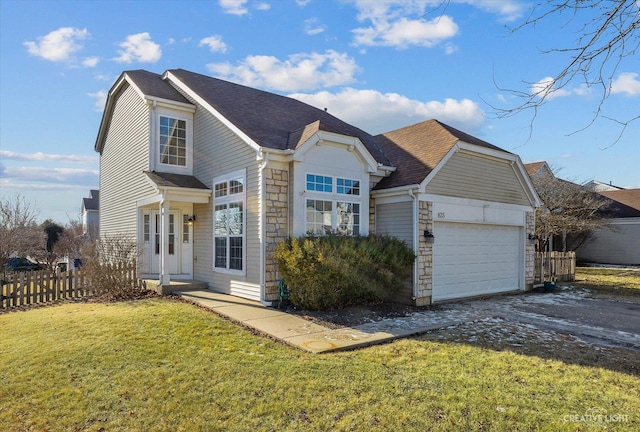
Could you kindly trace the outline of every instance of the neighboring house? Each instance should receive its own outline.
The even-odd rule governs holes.
[[[599,192],[611,201],[604,213],[609,219],[609,225],[611,229],[600,230],[593,233],[591,239],[576,251],[577,259],[589,262],[623,265],[640,265],[640,189],[622,189]]]
[[[99,231],[99,190],[90,190],[89,197],[83,199],[81,212],[82,216],[83,234],[88,236],[92,239]]]
[[[524,167],[528,175],[533,179],[550,176],[555,178],[555,174],[546,161],[537,161],[539,162],[525,163]]]
[[[585,187],[596,192],[600,192],[620,190],[624,190],[624,188],[613,185],[612,185],[611,181],[609,184],[594,180],[591,181],[585,184]]]
[[[534,210],[540,201],[518,156],[434,120],[374,136],[300,101],[179,69],[159,75],[142,70],[123,72],[109,92],[95,147],[100,154],[100,234],[125,233],[135,235],[141,248],[140,277],[157,279],[163,293],[169,291],[171,279],[193,279],[206,282],[212,290],[269,303],[277,299],[278,272],[274,254],[277,243],[291,236],[336,232],[348,235],[389,234],[405,240],[417,255],[411,288],[399,295],[398,300],[422,305],[444,300],[531,288],[534,269],[534,246],[526,239],[535,229]]]

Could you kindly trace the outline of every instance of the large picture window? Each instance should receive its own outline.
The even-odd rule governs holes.
[[[244,262],[245,248],[245,187],[244,172],[231,175],[225,178],[214,179],[214,269],[218,270],[236,272],[245,270]]]
[[[306,177],[306,189],[307,193],[305,215],[305,231],[310,234],[317,235],[324,235],[332,233],[343,235],[361,235],[361,226],[360,197],[361,193],[359,180],[308,173]]]
[[[165,116],[160,116],[159,121],[159,152],[161,164],[171,165],[184,167],[187,166],[187,121]]]

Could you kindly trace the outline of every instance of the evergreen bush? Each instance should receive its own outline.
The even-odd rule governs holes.
[[[366,236],[351,236],[329,235],[320,237],[309,235],[282,241],[277,247],[275,256],[279,266],[279,270],[290,290],[290,301],[299,308],[314,310],[333,309],[362,304],[383,302],[390,300],[411,275],[415,254],[405,243],[393,237],[372,235]]]

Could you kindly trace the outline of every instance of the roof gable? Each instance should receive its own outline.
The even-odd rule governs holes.
[[[423,122],[378,135],[374,137],[377,143],[388,157],[394,166],[401,167],[389,177],[383,179],[377,184],[376,189],[384,189],[421,183],[449,153],[454,146],[459,142],[465,143],[491,150],[511,154],[500,148],[435,120],[429,120]]]
[[[90,193],[88,198],[83,198],[83,206],[84,210],[89,211],[95,211],[99,210],[99,191],[97,190],[90,190]]]
[[[131,86],[143,100],[150,100],[162,103],[176,104],[182,107],[192,107],[192,104],[181,94],[174,88],[162,79],[160,75],[144,70],[134,70],[130,71],[124,71],[111,87],[108,94],[99,129],[94,148],[96,151],[101,152],[105,137],[116,101],[123,90]]]

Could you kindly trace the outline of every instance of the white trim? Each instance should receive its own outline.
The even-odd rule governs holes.
[[[294,161],[299,162],[303,161],[306,153],[317,145],[333,145],[337,147],[345,148],[349,151],[354,153],[367,167],[367,173],[373,173],[377,172],[378,166],[377,162],[369,152],[359,138],[320,130],[315,133],[306,141],[296,149],[293,158]]]
[[[412,301],[415,302],[418,297],[419,285],[419,251],[420,253],[419,237],[420,233],[419,226],[420,217],[419,212],[419,204],[420,202],[419,197],[413,190],[409,190],[407,194],[411,197],[412,203],[413,220],[412,221],[412,234],[413,250],[415,258],[414,257],[413,272],[413,282]]]
[[[483,206],[488,205],[493,208],[516,211],[531,212],[535,211],[534,207],[515,204],[504,203],[482,200],[446,196],[422,193],[420,193],[419,198],[422,201],[427,201],[437,203],[454,204],[464,206]]]
[[[260,198],[259,203],[259,230],[260,264],[259,262],[260,270],[259,284],[260,292],[260,301],[266,305],[270,305],[271,302],[266,301],[266,248],[266,208],[265,204],[266,198],[266,183],[264,173],[264,171],[268,166],[270,158],[270,153],[264,153],[262,157],[262,162],[259,167],[258,175],[259,179]]]
[[[169,80],[174,85],[180,89],[199,104],[202,106],[227,127],[249,146],[256,151],[260,151],[261,147],[253,140],[241,130],[214,108],[206,101],[178,78],[167,70],[162,77],[163,80]]]
[[[136,201],[137,207],[140,207],[159,202],[162,200],[163,196],[171,201],[204,204],[209,203],[209,200],[212,195],[212,189],[201,189],[177,187],[168,187],[158,186],[149,176],[145,175],[143,176],[149,184],[154,188],[157,194]]]
[[[155,170],[163,172],[190,175],[193,171],[193,156],[194,152],[193,131],[194,122],[193,115],[153,106],[153,128],[151,132],[151,144],[152,160],[151,171]],[[185,140],[185,159],[185,165],[166,164],[161,162],[160,147],[160,121],[161,117],[177,120],[181,120],[185,122],[185,131],[186,135]]]
[[[242,276],[246,276],[247,272],[247,189],[247,170],[244,168],[239,170],[215,177],[212,181],[212,189],[213,193],[212,198],[212,242],[213,254],[212,271],[217,273]],[[215,229],[216,220],[215,215],[215,209],[217,205],[227,205],[228,211],[228,204],[242,202],[242,270],[216,267],[216,247],[215,240],[216,238]],[[222,183],[241,178],[243,182],[243,189],[241,193],[231,194],[227,193],[224,197],[215,197],[215,185]],[[228,240],[227,244],[227,259],[226,266],[228,267],[230,263],[230,242]],[[225,237],[227,241],[230,237],[228,233]]]
[[[195,113],[196,108],[193,104],[175,101],[167,99],[147,95],[143,95],[143,99],[150,105],[152,105],[166,109],[172,110],[185,111],[189,113]]]
[[[458,144],[455,144],[448,152],[423,180],[420,184],[420,191],[425,191],[427,186],[430,182],[446,164],[451,157],[459,150]]]

